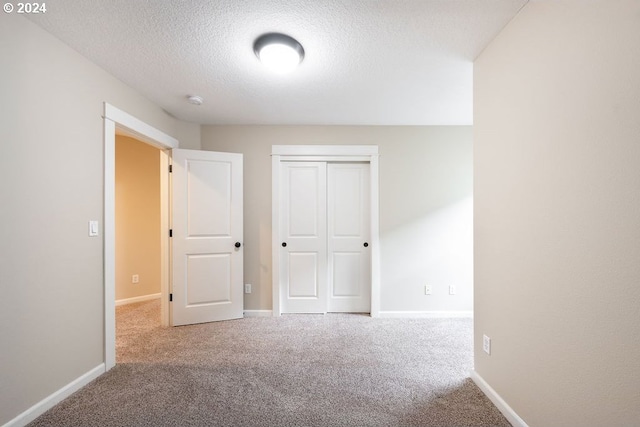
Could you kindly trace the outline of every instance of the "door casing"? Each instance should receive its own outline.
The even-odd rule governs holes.
[[[273,298],[272,307],[274,317],[281,315],[280,262],[280,204],[281,172],[280,163],[284,161],[313,161],[336,162],[368,162],[370,166],[370,223],[371,231],[370,235],[371,255],[371,317],[380,317],[380,279],[379,216],[379,180],[378,165],[379,161],[378,146],[370,145],[273,145],[272,150],[272,294]]]

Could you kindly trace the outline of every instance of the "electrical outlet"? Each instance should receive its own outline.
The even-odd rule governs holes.
[[[431,295],[432,293],[432,289],[431,285],[425,285],[424,289],[425,295]]]
[[[252,285],[250,284],[245,284],[244,287],[245,288],[244,290],[246,294],[251,294],[252,292]]]
[[[483,351],[489,355],[491,354],[491,339],[487,335],[483,335]]]
[[[134,274],[133,276],[132,274],[132,283],[135,284],[139,283],[139,276],[138,274]]]
[[[449,294],[451,295],[455,295],[456,293],[456,286],[454,285],[450,285],[449,288]]]

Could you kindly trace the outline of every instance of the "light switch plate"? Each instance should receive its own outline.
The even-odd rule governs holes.
[[[92,221],[89,221],[89,236],[91,237],[95,237],[99,235],[99,225],[98,221],[94,220],[90,220]]]

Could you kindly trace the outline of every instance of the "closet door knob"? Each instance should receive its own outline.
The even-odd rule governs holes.
[[[240,242],[236,242],[235,245],[236,248],[240,248],[241,247],[241,243]]]
[[[370,246],[369,245],[368,242],[365,242],[363,246],[366,247]]]
[[[286,247],[287,245],[286,241],[285,243],[284,241],[282,244],[282,247]]]

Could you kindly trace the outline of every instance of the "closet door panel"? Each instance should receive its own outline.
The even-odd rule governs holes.
[[[328,312],[370,312],[371,287],[369,238],[370,234],[370,216],[369,163],[334,163],[328,165],[327,171],[328,187],[327,202],[328,224]]]
[[[281,224],[282,236],[280,273],[282,290],[282,313],[325,313],[327,309],[327,242],[326,199],[327,189],[326,162],[281,162]]]

